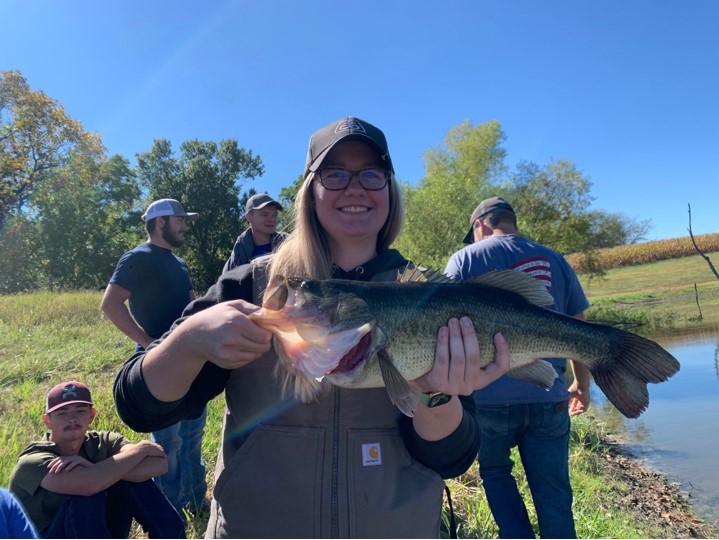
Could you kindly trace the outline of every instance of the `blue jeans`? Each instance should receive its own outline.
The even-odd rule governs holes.
[[[184,420],[162,430],[152,433],[152,440],[161,445],[167,456],[168,462],[168,472],[160,477],[156,477],[155,481],[168,499],[182,516],[182,509],[188,505],[194,509],[199,508],[204,501],[207,489],[205,464],[201,455],[201,448],[207,414],[206,407],[199,418],[192,420]]]
[[[568,457],[570,422],[566,402],[503,405],[484,405],[477,403],[477,418],[481,432],[481,442],[479,454],[479,471],[491,511],[498,526],[500,538],[535,538],[534,532],[523,501],[512,473],[514,463],[510,457],[510,449],[517,445],[537,514],[539,531],[542,538],[576,538],[572,508],[572,493],[569,477]]]
[[[140,483],[120,481],[105,490],[90,496],[67,496],[47,529],[42,532],[42,538],[128,538],[133,518],[141,525],[150,538],[185,538],[184,524],[177,512],[152,481],[148,480]]]

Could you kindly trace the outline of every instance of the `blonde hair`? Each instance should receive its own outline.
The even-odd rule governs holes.
[[[315,211],[315,203],[312,185],[316,175],[310,172],[306,177],[296,196],[291,212],[294,229],[292,234],[282,243],[273,259],[269,278],[271,283],[276,275],[304,277],[315,279],[327,279],[331,277],[333,259],[326,232],[320,224]],[[376,249],[378,253],[390,246],[400,233],[404,219],[401,193],[394,174],[390,172],[388,181],[389,197],[389,211],[388,218],[378,234]]]

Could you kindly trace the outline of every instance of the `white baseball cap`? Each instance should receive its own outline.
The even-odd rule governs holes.
[[[171,199],[161,199],[153,202],[149,205],[145,213],[141,216],[144,222],[158,217],[169,216],[177,216],[186,218],[189,221],[194,221],[199,217],[199,213],[186,212],[182,206],[177,200]]]

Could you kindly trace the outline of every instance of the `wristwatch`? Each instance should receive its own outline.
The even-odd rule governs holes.
[[[440,392],[429,392],[425,393],[419,393],[419,401],[429,408],[437,407],[443,405],[447,403],[451,400],[452,396],[448,394]]]

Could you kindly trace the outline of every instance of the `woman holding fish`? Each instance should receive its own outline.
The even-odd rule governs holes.
[[[250,317],[260,308],[266,288],[265,306],[282,302],[282,287],[267,288],[269,283],[280,283],[285,275],[317,279],[392,280],[411,263],[389,246],[399,234],[403,220],[400,196],[384,133],[370,123],[348,116],[321,129],[311,136],[303,184],[294,203],[295,230],[275,254],[226,272],[204,297],[190,304],[170,332],[124,364],[115,382],[115,400],[122,419],[136,431],[151,431],[199,414],[209,400],[224,391],[226,403],[222,449],[217,464],[213,502],[206,537],[438,537],[444,479],[467,471],[477,454],[479,439],[471,393],[497,379],[509,368],[509,350],[502,335],[495,336],[496,361],[481,370],[478,341],[471,320],[451,320],[438,331],[433,370],[411,382],[411,392],[420,398],[410,417],[400,412],[384,388],[349,389],[322,382],[315,398],[301,403],[286,391],[290,387],[302,398],[306,377],[278,359],[270,332]],[[333,370],[351,370],[360,359],[347,354]],[[322,328],[292,328],[296,335],[322,333]],[[385,382],[396,375],[390,365]]]

